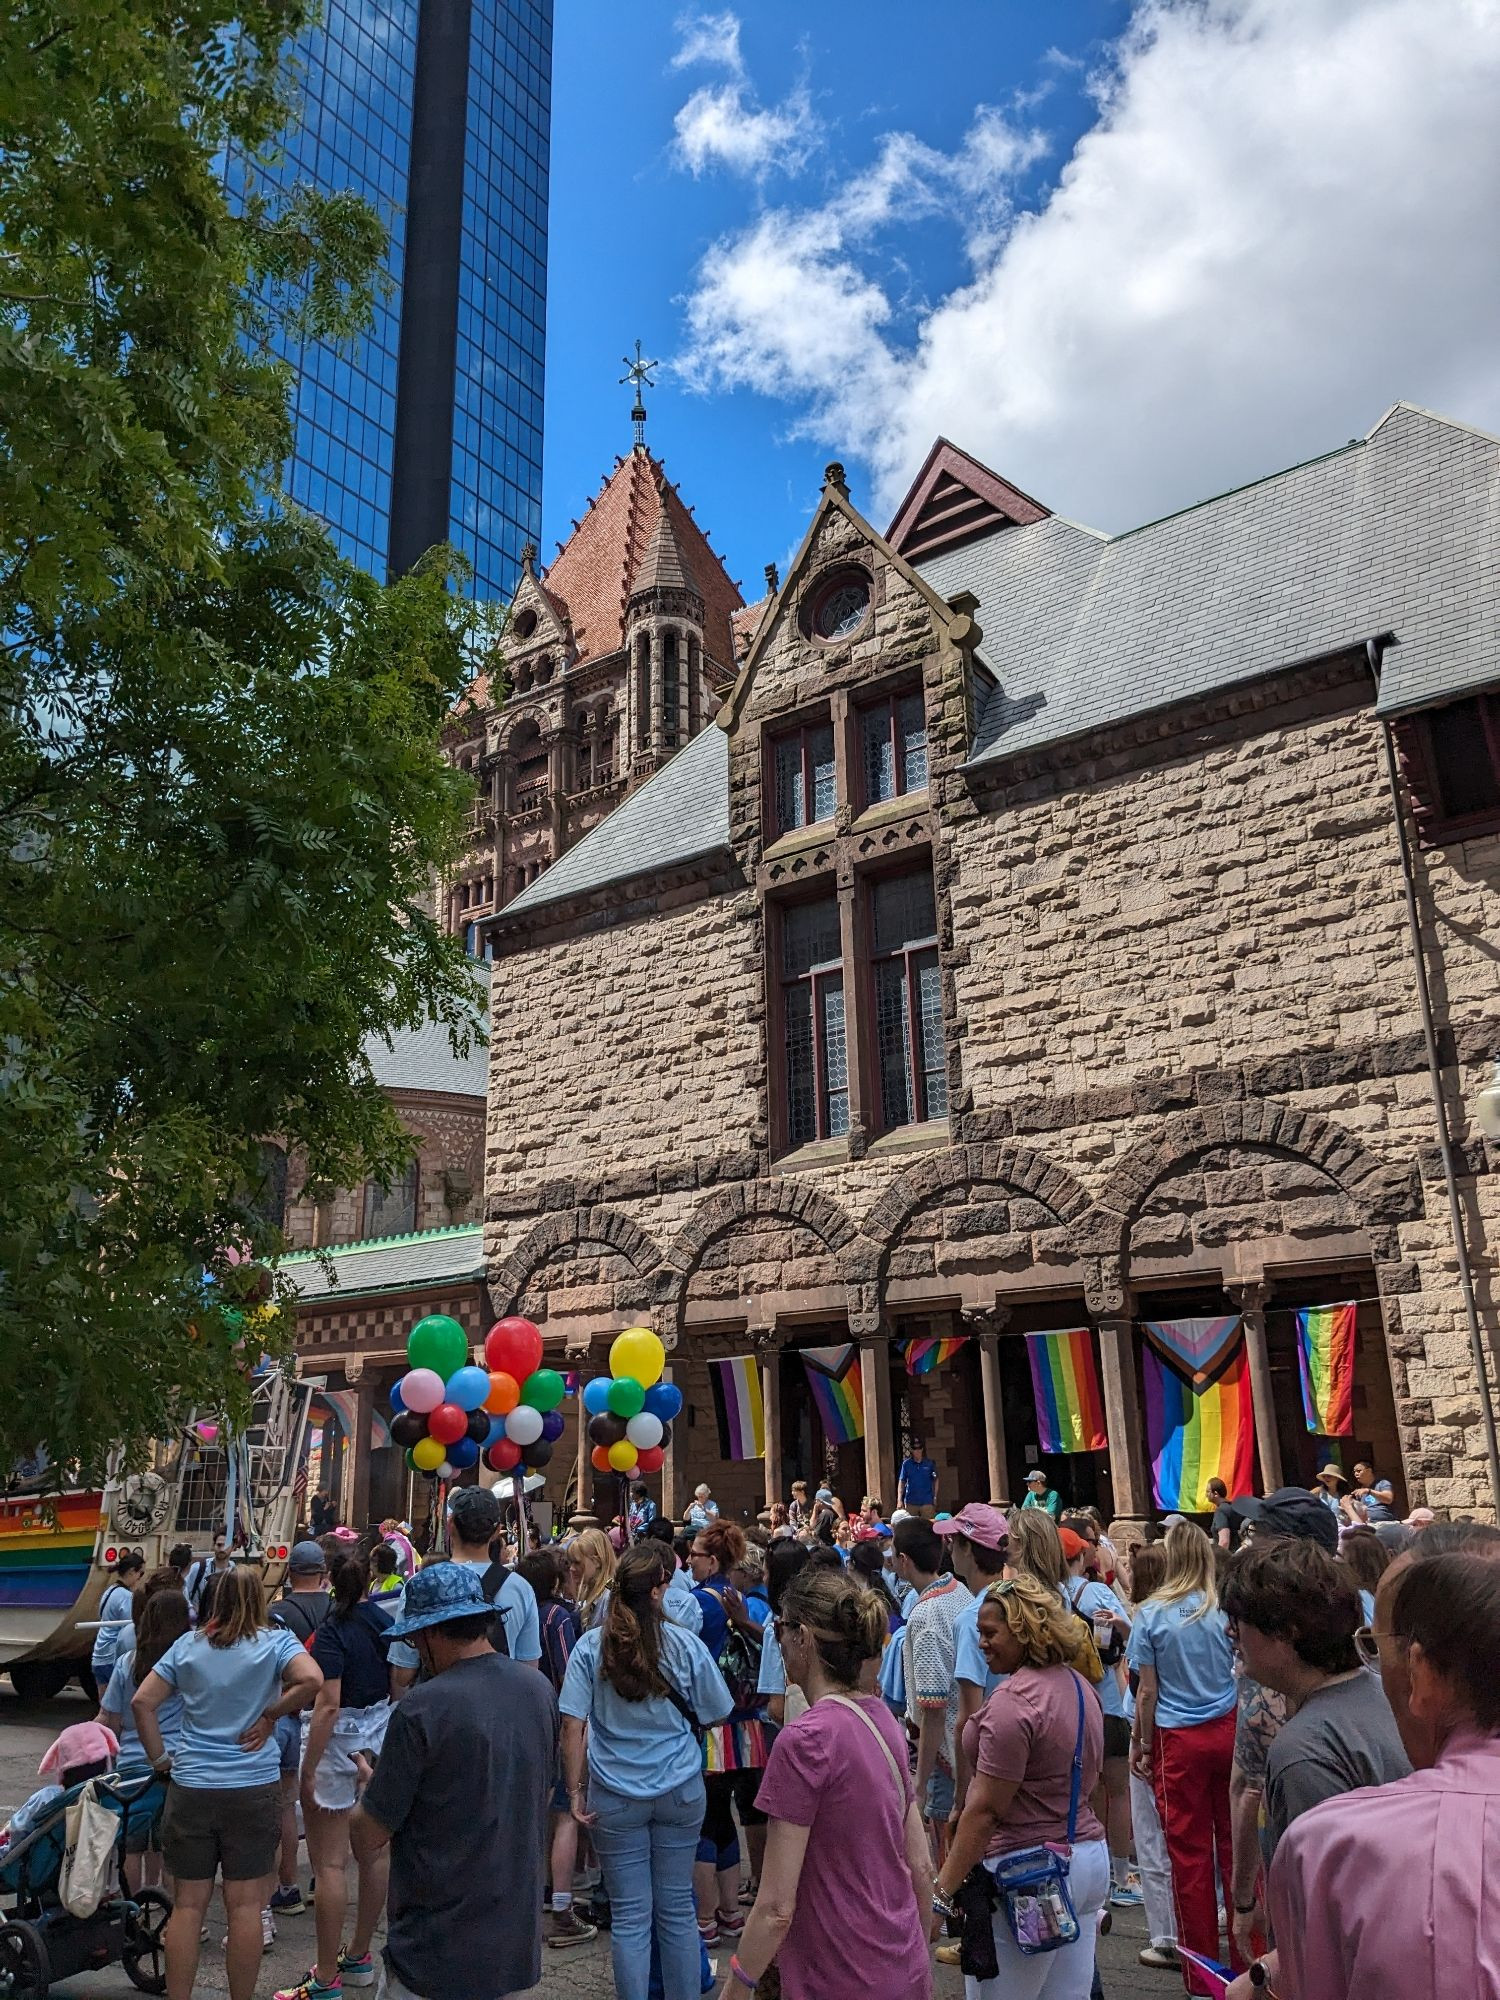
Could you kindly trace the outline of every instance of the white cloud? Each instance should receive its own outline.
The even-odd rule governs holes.
[[[724,68],[737,77],[743,73],[744,66],[740,46],[740,20],[731,11],[718,14],[701,14],[681,17],[676,25],[682,40],[670,67],[677,69],[702,64]]]
[[[790,403],[796,429],[871,467],[876,511],[890,507],[940,430],[1064,512],[1118,529],[1361,433],[1398,396],[1500,429],[1500,273],[1493,208],[1500,167],[1500,0],[1142,0],[1097,89],[1098,115],[1037,212],[1015,217],[1009,208],[1017,176],[1037,157],[1038,135],[984,110],[955,154],[943,155],[905,134],[888,135],[875,164],[814,209],[765,213],[709,251],[687,302],[689,375],[704,387],[745,385]],[[883,276],[894,230],[939,208],[960,217],[971,262],[965,281],[907,327]]]
[[[819,142],[819,136],[805,87],[796,89],[778,106],[767,108],[754,103],[743,81],[699,88],[676,113],[675,125],[677,161],[697,177],[717,166],[759,181],[773,170],[797,173]]]

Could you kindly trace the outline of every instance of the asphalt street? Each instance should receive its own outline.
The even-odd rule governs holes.
[[[0,1822],[37,1787],[36,1767],[45,1749],[61,1728],[90,1712],[84,1698],[75,1688],[48,1702],[24,1703],[13,1697],[7,1680],[0,1679]],[[1139,1910],[1115,1912],[1111,1935],[1101,1941],[1100,1958],[1105,1994],[1112,2000],[1154,1995],[1160,2000],[1173,2000],[1182,1991],[1179,1974],[1140,1968],[1136,1955],[1146,1938]],[[543,1950],[543,1980],[532,1992],[542,2000],[613,2000],[615,1989],[610,1970],[607,1935],[561,1954]],[[312,1912],[280,1919],[276,1943],[268,1954],[256,2000],[266,2000],[278,1988],[289,1986],[305,1973],[314,1947]],[[123,1971],[117,1966],[53,1987],[60,2000],[140,2000]],[[210,1940],[204,1947],[196,1990],[207,1995],[227,1992],[222,1953],[222,1912],[216,1903],[209,1914]],[[934,1990],[935,2000],[960,2000],[965,1984],[956,1970],[938,1967]]]

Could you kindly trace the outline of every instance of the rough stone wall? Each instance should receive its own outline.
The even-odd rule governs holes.
[[[482,1101],[428,1093],[391,1092],[404,1128],[417,1138],[419,1170],[415,1227],[420,1231],[479,1221],[483,1205],[485,1109]],[[297,1159],[291,1164],[285,1229],[290,1249],[360,1241],[364,1226],[364,1188],[340,1189],[321,1209],[305,1196],[305,1163]]]

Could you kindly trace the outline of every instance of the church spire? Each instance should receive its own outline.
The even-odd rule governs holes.
[[[643,398],[644,388],[655,386],[651,371],[660,364],[656,361],[644,358],[642,343],[636,339],[634,360],[628,355],[622,358],[627,373],[619,379],[622,384],[633,383],[635,392],[631,417],[634,429],[634,448],[641,451],[646,447],[644,433],[647,414]]]

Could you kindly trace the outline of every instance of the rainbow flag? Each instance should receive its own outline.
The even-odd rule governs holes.
[[[72,1492],[56,1497],[55,1522],[48,1520],[37,1497],[17,1497],[0,1501],[0,1608],[64,1610],[73,1605],[88,1582],[97,1536],[102,1520],[102,1495],[97,1492]]]
[[[1026,1335],[1033,1385],[1041,1452],[1051,1454],[1087,1452],[1108,1448],[1104,1414],[1094,1358],[1092,1336],[1087,1328]]]
[[[864,1434],[861,1366],[857,1346],[851,1342],[836,1346],[801,1350],[809,1386],[827,1443],[838,1444],[860,1439]]]
[[[1305,1420],[1308,1431],[1333,1438],[1350,1435],[1353,1430],[1353,1391],[1355,1362],[1357,1303],[1344,1303],[1300,1310],[1296,1314],[1299,1366]]]
[[[914,1376],[932,1373],[951,1359],[964,1344],[965,1336],[912,1338],[898,1344],[907,1372]]]
[[[752,1355],[709,1361],[708,1368],[714,1398],[721,1453],[725,1459],[737,1461],[764,1457],[765,1443],[764,1412],[759,1364]]]
[[[1242,1342],[1238,1352],[1214,1381],[1199,1389],[1148,1346],[1142,1347],[1148,1448],[1152,1461],[1156,1504],[1165,1511],[1209,1512],[1205,1483],[1215,1477],[1223,1480],[1231,1496],[1250,1492],[1254,1468],[1254,1427],[1248,1360]]]

